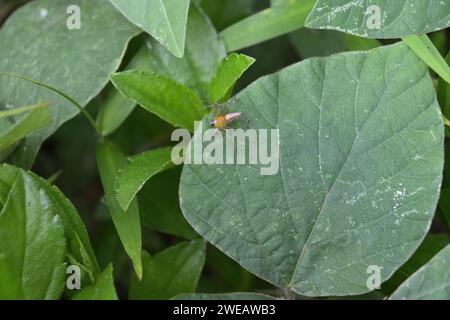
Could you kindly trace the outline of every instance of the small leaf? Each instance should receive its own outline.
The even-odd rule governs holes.
[[[186,29],[187,17],[188,15],[190,0],[135,0],[131,1],[127,0],[110,0],[122,14],[126,17],[133,23],[151,35],[176,56],[181,58],[184,53]]]
[[[116,300],[118,299],[115,287],[114,288],[113,269],[111,263],[103,272],[99,277],[95,284],[91,286],[85,288],[75,294],[72,298],[72,300]]]
[[[0,269],[2,282],[0,286],[0,299],[59,299],[62,293],[64,285],[65,271],[66,242],[64,238],[64,228],[47,190],[43,190],[33,176],[18,168],[8,165],[1,165],[0,170]]]
[[[263,294],[255,293],[248,293],[238,292],[236,293],[210,294],[204,294],[200,293],[196,294],[181,294],[171,299],[173,300],[240,300],[275,300],[275,298],[271,296]]]
[[[425,63],[433,70],[443,79],[448,83],[450,83],[450,67],[431,41],[426,34],[419,36],[412,36],[404,37],[403,40],[422,60]]]
[[[278,139],[258,151],[279,149],[279,157],[273,156],[271,165],[257,164],[235,165],[184,165],[180,186],[180,203],[185,217],[199,234],[251,272],[280,287],[308,296],[351,295],[367,293],[367,267],[373,265],[382,266],[381,281],[386,280],[413,254],[428,232],[437,204],[442,178],[443,156],[443,122],[427,66],[403,43],[367,51],[342,53],[326,58],[307,59],[272,75],[261,78],[232,98],[226,106],[230,112],[243,112],[249,120],[248,127],[254,129],[278,129]],[[274,168],[273,175],[261,175],[261,168]],[[207,126],[208,116],[202,126]]]
[[[413,300],[450,300],[450,245],[448,245],[443,249],[425,265],[404,282],[390,297],[391,300],[398,300],[402,299]]]
[[[172,80],[151,72],[141,71],[125,71],[127,72],[117,73],[111,76],[112,82],[121,93],[126,97],[136,102],[144,108],[177,127],[181,127],[193,131],[194,126],[194,122],[202,118],[206,111],[200,98],[192,91],[188,88]]]
[[[134,268],[138,278],[142,278],[142,271],[141,250],[142,246],[141,229],[138,205],[136,200],[132,202],[128,210],[124,211],[117,202],[114,191],[114,178],[117,174],[120,168],[127,164],[126,158],[114,144],[105,140],[97,146],[97,163],[109,210],[118,234],[127,253],[133,262]]]
[[[184,242],[169,248],[151,257],[148,253],[144,252],[143,256],[144,274],[142,281],[140,283],[136,278],[132,280],[130,291],[130,299],[168,299],[180,294],[194,292],[204,264],[206,244],[203,240],[196,240],[189,242]]]
[[[278,6],[264,10],[234,24],[220,33],[226,44],[228,51],[235,51],[276,37],[290,32],[303,27],[307,16],[312,8],[315,0],[295,0],[287,4]]]
[[[450,14],[450,2],[439,0],[397,0],[393,1],[377,0],[336,0],[332,1],[326,0],[318,0],[305,23],[308,28],[329,29],[337,30],[369,38],[398,38],[410,35],[416,35],[423,34],[447,28],[449,24]]]
[[[171,167],[174,165],[171,160],[172,147],[168,147],[152,150],[128,158],[129,163],[121,168],[115,180],[114,189],[115,187],[116,198],[122,209],[126,211],[138,192],[150,178],[158,173]]]
[[[215,76],[212,80],[210,98],[212,102],[218,102],[224,98],[225,98],[227,94],[231,92],[232,88],[236,82],[242,75],[256,60],[248,56],[242,54],[232,53],[227,57],[223,59],[219,67]]]
[[[0,151],[3,151],[16,143],[24,138],[28,135],[35,131],[44,127],[52,123],[52,116],[47,108],[42,108],[33,111],[26,115],[21,118],[5,132],[0,132]]]
[[[41,104],[37,104],[21,107],[5,110],[0,111],[0,119],[14,116],[19,115],[24,113],[28,113],[37,109],[46,108],[49,106],[49,103],[39,103]]]

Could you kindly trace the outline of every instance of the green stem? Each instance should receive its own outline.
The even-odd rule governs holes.
[[[56,93],[64,98],[73,104],[85,117],[91,125],[98,135],[101,135],[100,131],[97,126],[96,123],[92,117],[77,101],[66,94],[50,86],[33,79],[29,78],[25,76],[13,73],[4,72],[0,72],[0,75],[3,75],[18,78],[27,81],[45,88],[50,90]]]

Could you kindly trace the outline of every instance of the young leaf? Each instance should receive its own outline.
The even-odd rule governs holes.
[[[0,71],[20,74],[33,79],[37,79],[69,95],[84,106],[103,89],[109,80],[109,75],[117,69],[130,39],[140,31],[132,25],[107,1],[80,0],[75,3],[81,8],[81,29],[75,30],[67,28],[67,22],[70,17],[66,12],[68,7],[74,4],[72,0],[41,0],[30,2],[17,10],[2,27],[0,33]],[[21,147],[16,149],[15,159],[22,167],[30,167],[41,143],[55,131],[61,124],[74,117],[79,111],[67,100],[49,107],[54,121],[52,125],[29,136]],[[21,106],[41,101],[54,101],[59,97],[52,92],[25,81],[0,75],[0,101],[8,105]],[[114,30],[113,38],[105,36],[105,30]]]
[[[370,38],[398,38],[410,35],[416,35],[423,34],[438,30],[447,28],[449,24],[450,14],[450,2],[439,0],[398,0],[394,1],[376,0],[367,1],[355,0],[317,0],[317,1],[306,22],[307,28],[328,29],[337,30],[352,34]]]
[[[0,299],[59,299],[63,291],[65,271],[66,242],[64,238],[64,229],[56,207],[55,207],[47,190],[42,189],[39,182],[31,175],[20,169],[9,165],[1,165],[0,170],[0,268],[1,274]]]
[[[387,280],[413,253],[427,233],[437,204],[442,177],[443,155],[443,123],[432,82],[426,66],[406,45],[401,43],[364,52],[341,53],[327,58],[309,59],[289,67],[276,74],[261,78],[234,97],[227,105],[230,112],[243,112],[249,120],[248,126],[253,129],[278,129],[279,138],[266,147],[274,152],[279,144],[279,157],[272,157],[272,165],[184,165],[180,186],[180,202],[184,215],[197,232],[251,272],[276,285],[303,295],[314,296],[361,294],[370,291],[366,285],[368,265],[382,266],[381,281]],[[274,175],[261,175],[261,169],[271,166]]]
[[[160,172],[169,168],[174,165],[171,160],[171,147],[168,147],[152,150],[128,158],[128,163],[120,169],[114,183],[116,198],[122,209],[126,211],[138,192],[142,189],[143,185],[153,176]]]
[[[118,90],[126,97],[136,102],[144,108],[177,127],[181,127],[193,131],[194,126],[194,122],[202,118],[206,111],[200,98],[190,89],[172,80],[160,75],[154,73],[143,71],[125,71],[127,72],[117,73],[111,76],[111,80]]]
[[[396,300],[404,299],[411,300],[450,300],[450,271],[449,267],[450,263],[450,245],[448,245],[443,249],[424,266],[415,273],[409,278],[391,295],[390,300]]]
[[[220,33],[226,44],[228,51],[235,51],[273,38],[303,27],[307,16],[314,4],[314,0],[295,0],[283,5],[281,5],[264,10],[234,24]]]
[[[21,107],[5,110],[0,111],[0,119],[20,115],[24,113],[28,113],[37,110],[37,109],[46,108],[49,106],[49,103],[39,103],[41,104],[37,104]]]
[[[227,57],[223,59],[220,65],[214,78],[212,79],[211,86],[210,98],[212,102],[218,102],[227,96],[227,94],[231,93],[232,88],[236,82],[242,75],[256,60],[248,56],[242,54],[232,53]]]
[[[161,43],[165,47],[178,57],[183,57],[185,44],[186,26],[190,0],[135,0],[131,1],[127,0],[110,0],[119,11],[133,23],[151,35]]]
[[[236,293],[210,294],[204,294],[200,293],[196,294],[181,294],[171,299],[173,300],[275,300],[275,298],[264,294],[254,293],[250,293],[238,292]]]
[[[134,268],[138,278],[142,278],[142,271],[141,250],[142,246],[141,229],[138,205],[136,200],[132,202],[127,211],[122,210],[115,197],[114,188],[114,178],[117,174],[120,168],[127,164],[126,158],[114,144],[105,140],[97,146],[97,163],[109,210],[118,234],[127,253],[133,262]]]
[[[189,242],[184,242],[169,248],[153,256],[145,252],[143,254],[144,275],[142,281],[133,278],[130,289],[130,299],[144,299],[148,300],[153,299],[167,299],[183,293],[190,293],[195,291],[204,264],[206,243],[202,240],[196,240]]]
[[[41,108],[35,110],[21,118],[5,132],[0,132],[0,151],[3,151],[16,143],[24,138],[31,133],[48,125],[52,122],[52,116],[47,108]]]
[[[205,100],[209,99],[210,83],[217,70],[220,62],[226,55],[225,45],[218,35],[208,18],[198,6],[192,5],[189,12],[187,28],[185,56],[181,59],[175,57],[158,43],[150,39],[147,44],[150,59],[154,72],[166,77],[172,79],[194,91],[201,99]]]
[[[450,84],[450,67],[431,41],[427,35],[422,35],[418,36],[412,36],[404,37],[403,40],[422,60],[425,63],[433,70],[443,79]]]
[[[103,272],[99,277],[95,284],[91,286],[84,288],[73,296],[71,300],[116,300],[118,299],[115,287],[114,288],[113,269],[111,263]]]

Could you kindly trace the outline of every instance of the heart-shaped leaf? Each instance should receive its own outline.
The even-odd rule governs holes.
[[[274,74],[260,79],[238,94],[227,106],[230,112],[243,112],[249,121],[248,127],[254,129],[279,129],[279,159],[274,158],[273,165],[279,160],[279,172],[271,176],[259,175],[264,165],[184,165],[180,187],[180,201],[184,215],[197,232],[247,269],[266,280],[303,295],[314,296],[359,294],[370,291],[366,284],[368,266],[380,266],[382,281],[388,279],[415,251],[428,231],[437,203],[442,176],[443,158],[443,122],[427,67],[404,43],[363,52],[344,53],[325,58],[308,59]],[[265,148],[277,151],[275,142]]]
[[[448,28],[450,19],[450,2],[439,0],[397,0],[393,1],[377,0],[318,0],[315,5],[306,22],[306,26],[310,28],[327,29],[332,29],[370,38],[398,38],[410,35],[416,35],[423,34],[438,30]]]
[[[117,69],[121,61],[129,40],[140,31],[131,24],[107,1],[75,0],[38,0],[33,1],[19,9],[10,17],[0,31],[0,72],[13,72],[45,83],[67,94],[84,106],[102,90],[109,80],[109,75]],[[76,115],[79,111],[71,104],[49,90],[16,78],[0,76],[0,106],[18,107],[42,101],[58,101],[49,107],[53,118],[53,124],[27,138],[22,148],[16,150],[17,163],[25,167],[30,167],[40,144],[62,124]],[[68,14],[68,8],[75,5],[80,9],[80,29],[70,29],[67,23],[77,18],[77,11]]]

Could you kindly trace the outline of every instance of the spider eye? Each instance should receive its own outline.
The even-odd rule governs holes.
[[[208,124],[212,127],[214,127],[215,122],[213,121]]]

